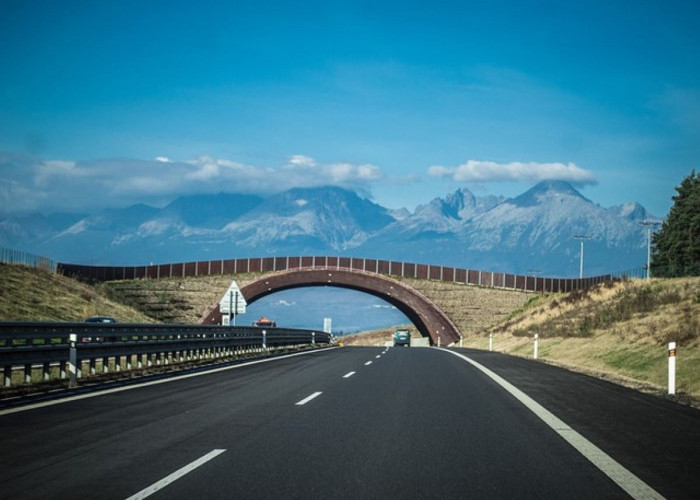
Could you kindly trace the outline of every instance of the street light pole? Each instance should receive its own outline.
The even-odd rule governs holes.
[[[592,239],[592,236],[582,235],[576,235],[572,238],[580,240],[580,268],[579,279],[583,279],[584,265],[584,239]]]
[[[642,225],[647,226],[647,256],[646,275],[646,279],[649,280],[651,276],[650,267],[651,245],[651,236],[652,228],[657,225],[662,224],[658,221],[646,220],[638,223]]]

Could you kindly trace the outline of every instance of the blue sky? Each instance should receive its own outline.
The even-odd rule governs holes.
[[[465,186],[477,194],[517,195],[541,179],[555,178],[573,181],[589,199],[606,206],[637,200],[658,216],[666,215],[679,182],[700,164],[700,1],[621,1],[297,2],[63,1],[1,0],[0,11],[0,213],[16,210],[81,210],[143,202],[160,205],[180,194],[225,191],[266,193],[300,185],[334,184],[357,189],[384,206],[410,208]]]

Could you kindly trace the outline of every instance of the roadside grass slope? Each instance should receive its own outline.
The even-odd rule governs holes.
[[[115,317],[119,322],[134,323],[154,323],[154,319],[133,308],[107,298],[94,287],[46,270],[17,265],[12,265],[0,263],[0,321],[58,321],[79,322],[90,316],[101,315]]]
[[[128,305],[159,322],[168,323],[198,323],[204,312],[209,310],[212,306],[217,304],[230,285],[233,278],[232,275],[212,275],[208,276],[173,278],[123,280],[111,281],[98,284],[96,288],[100,293],[114,301]],[[234,275],[237,283],[241,288],[261,275],[251,273]]]
[[[563,294],[535,295],[505,321],[478,336],[465,337],[465,346],[488,350],[489,333],[493,334],[494,350],[515,355],[532,356],[534,334],[539,336],[539,358],[551,362],[654,392],[663,393],[667,387],[668,361],[667,344],[672,341],[677,342],[677,392],[700,399],[700,278],[688,278],[640,280],[623,281],[604,284],[586,291]]]

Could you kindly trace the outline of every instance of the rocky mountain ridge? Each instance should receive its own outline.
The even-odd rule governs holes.
[[[572,237],[579,235],[592,236],[585,244],[586,275],[610,273],[644,265],[646,256],[646,231],[638,222],[653,217],[636,202],[608,208],[595,204],[566,182],[545,180],[515,198],[491,196],[478,197],[465,188],[417,207],[412,213],[406,210],[389,210],[348,190],[336,187],[297,188],[267,197],[237,194],[196,195],[180,197],[163,208],[136,205],[122,209],[111,209],[88,215],[58,214],[48,216],[6,217],[0,221],[0,245],[48,256],[55,260],[94,265],[131,265],[254,256],[339,255],[409,261],[496,271],[568,277],[579,275],[579,242]]]

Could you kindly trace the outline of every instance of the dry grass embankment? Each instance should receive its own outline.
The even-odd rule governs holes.
[[[520,291],[477,286],[433,280],[425,280],[393,277],[413,288],[438,305],[454,323],[462,334],[466,337],[483,333],[487,329],[507,319],[513,310],[522,307],[534,294]]]
[[[677,341],[677,392],[700,399],[700,278],[680,278],[628,281],[609,283],[583,292],[532,296],[524,307],[514,312],[508,320],[490,330],[494,337],[494,350],[517,355],[532,356],[534,334],[539,335],[539,358],[548,361],[653,392],[662,393],[667,385],[667,342]],[[465,346],[488,349],[488,331],[478,336],[465,338]]]
[[[154,280],[144,279],[112,281],[99,284],[96,289],[111,299],[130,306],[162,323],[197,323],[201,317],[212,305],[217,304],[234,279],[241,288],[260,275],[258,274],[239,274],[234,276],[230,275],[220,275],[180,278],[166,278]]]
[[[0,263],[0,321],[83,321],[86,317],[100,315],[115,317],[119,322],[152,323],[154,319],[128,306],[111,300],[101,294],[96,288],[49,271],[18,265],[11,265]]]

